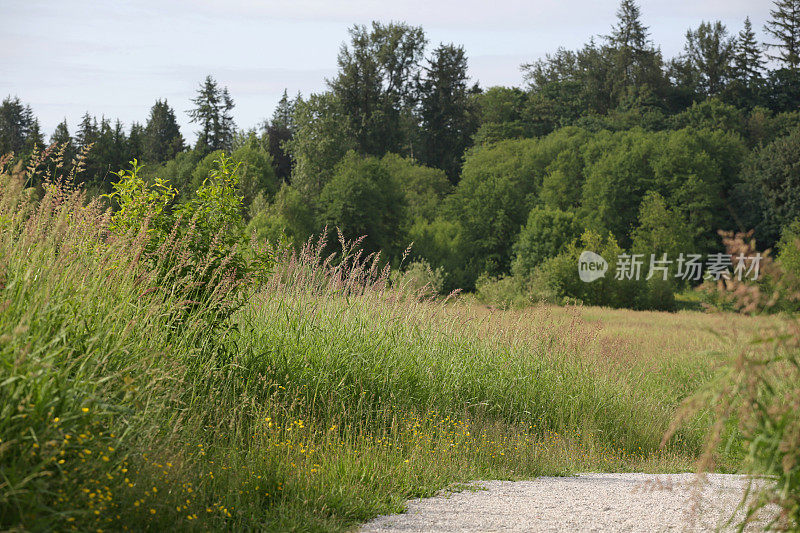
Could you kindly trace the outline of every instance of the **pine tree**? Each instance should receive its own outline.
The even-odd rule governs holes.
[[[720,21],[714,23],[704,22],[695,30],[689,30],[686,35],[685,58],[690,68],[694,71],[699,91],[703,94],[708,96],[720,94],[725,88],[732,74],[731,65],[734,54],[734,40],[730,38],[724,25]]]
[[[222,92],[222,104],[221,111],[220,128],[215,138],[217,142],[217,149],[221,149],[229,151],[231,150],[234,137],[236,133],[236,126],[233,118],[232,111],[235,105],[226,86]]]
[[[162,163],[172,159],[184,149],[184,141],[179,129],[174,112],[166,101],[157,100],[151,109],[149,118],[144,129],[143,147],[144,151],[144,160],[153,163]]]
[[[744,28],[740,31],[736,40],[734,49],[733,62],[735,69],[735,77],[749,84],[757,82],[762,79],[764,64],[761,54],[761,48],[753,31],[750,19],[747,17],[744,23]]]
[[[26,105],[23,114],[23,119],[25,126],[25,144],[24,148],[26,152],[31,152],[37,147],[41,148],[44,144],[44,137],[41,131],[40,125],[38,120],[35,116],[30,105]]]
[[[272,157],[276,176],[284,181],[288,181],[292,167],[292,160],[284,144],[292,139],[294,132],[294,112],[296,103],[301,100],[300,94],[295,100],[289,99],[287,90],[285,90],[270,120],[265,122],[263,128],[267,143],[267,149]]]
[[[87,111],[82,117],[75,136],[76,147],[81,150],[96,142],[98,137],[98,124],[96,118],[92,117]]]
[[[439,46],[428,61],[428,67],[424,69],[425,75],[419,84],[420,104],[419,114],[421,125],[419,148],[414,152],[420,161],[426,165],[444,170],[452,183],[456,183],[460,172],[462,156],[477,126],[470,100],[470,91],[468,87],[467,60],[463,48],[451,44]]]
[[[231,114],[234,104],[227,88],[220,89],[213,77],[209,75],[198,90],[197,95],[192,101],[196,107],[188,112],[192,122],[200,124],[200,128],[196,145],[196,149],[203,153],[207,153],[218,149],[230,150],[235,132],[235,125]]]
[[[137,122],[132,122],[128,137],[127,150],[127,155],[126,159],[129,161],[136,159],[140,161],[144,160],[144,139],[145,135],[143,126]]]
[[[289,99],[287,90],[285,89],[283,94],[277,105],[270,121],[271,125],[289,130],[293,130],[293,119],[295,103],[296,100]]]
[[[633,56],[637,53],[647,50],[650,46],[648,38],[648,29],[641,21],[641,16],[640,9],[634,0],[622,0],[616,15],[618,20],[617,24],[612,27],[612,32],[608,39],[611,45],[619,49],[625,49],[631,53],[631,63],[633,63]]]
[[[18,155],[31,151],[35,145],[41,146],[43,142],[38,121],[35,117],[31,108],[22,104],[19,98],[8,96],[0,106],[0,155],[13,152]]]
[[[57,144],[57,150],[63,149],[62,161],[64,166],[71,166],[76,154],[75,149],[74,142],[69,132],[67,121],[65,119],[57,125],[49,142]]]
[[[771,18],[765,26],[765,32],[778,42],[767,43],[767,47],[778,49],[777,55],[769,55],[768,57],[782,62],[789,70],[797,70],[800,65],[800,0],[774,0],[775,9],[770,10]]]
[[[629,96],[630,91],[638,92],[648,86],[650,90],[659,91],[664,84],[661,55],[649,38],[648,27],[642,23],[640,9],[634,0],[622,0],[617,13],[617,24],[613,26],[611,34],[606,37],[607,44],[602,51],[600,59],[606,60],[610,59],[613,67],[610,73],[611,80],[598,80],[600,86],[611,86],[613,93],[612,97],[616,103]],[[588,69],[589,77],[596,76],[595,67],[601,66],[596,63]]]

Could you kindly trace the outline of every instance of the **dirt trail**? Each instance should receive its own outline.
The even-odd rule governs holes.
[[[736,510],[747,484],[746,478],[734,475],[710,474],[701,486],[694,474],[655,475],[651,474],[629,473],[625,474],[587,474],[562,478],[544,477],[529,481],[514,482],[492,481],[474,483],[487,490],[469,490],[448,495],[409,501],[407,513],[379,517],[363,526],[360,532],[449,532],[614,531],[638,532],[673,531],[714,531]]]

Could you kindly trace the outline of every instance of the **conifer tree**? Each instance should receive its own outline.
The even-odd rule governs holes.
[[[770,10],[771,18],[765,26],[765,32],[775,40],[766,45],[770,48],[777,49],[777,54],[768,56],[783,63],[785,67],[791,70],[797,70],[800,65],[800,0],[774,0],[775,9]]]
[[[234,104],[227,88],[220,89],[213,77],[208,75],[197,92],[197,96],[191,100],[195,107],[188,112],[192,122],[199,124],[200,128],[195,148],[202,153],[208,153],[215,150],[230,150],[232,145],[235,131],[235,125],[231,114]]]
[[[421,126],[419,148],[414,152],[420,161],[426,165],[444,170],[452,183],[457,183],[463,154],[477,126],[471,106],[467,72],[467,61],[463,47],[442,44],[434,51],[424,71],[424,77],[419,83],[420,105],[419,115]]]
[[[694,72],[699,91],[705,95],[710,96],[720,94],[726,86],[731,76],[731,65],[734,55],[734,40],[729,37],[726,28],[719,20],[713,23],[704,22],[695,30],[689,30],[686,35],[685,56],[687,63]]]
[[[153,163],[162,163],[172,159],[184,149],[184,141],[179,129],[174,112],[166,101],[157,100],[151,109],[149,118],[144,129],[143,146],[144,153],[143,157],[145,161]]]
[[[292,165],[292,160],[284,144],[292,139],[294,132],[294,113],[296,104],[301,100],[299,93],[296,99],[289,99],[287,90],[285,90],[270,120],[264,123],[263,129],[266,136],[267,148],[272,158],[276,175],[280,180],[288,181],[291,173]]]
[[[8,96],[0,105],[0,155],[12,152],[20,156],[24,152],[30,152],[36,144],[42,146],[43,140],[38,121],[29,105],[23,105],[19,98]]]

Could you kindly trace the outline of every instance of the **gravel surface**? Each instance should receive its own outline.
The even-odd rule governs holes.
[[[716,474],[706,475],[706,482],[701,485],[694,474],[659,475],[628,473],[624,474],[583,474],[572,477],[542,477],[531,481],[509,482],[499,481],[475,482],[474,487],[482,487],[487,490],[472,490],[409,501],[406,513],[379,517],[363,526],[361,532],[448,532],[612,531],[714,531],[733,513],[741,499],[747,482],[743,476]]]

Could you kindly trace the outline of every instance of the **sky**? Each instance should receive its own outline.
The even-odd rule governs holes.
[[[201,81],[209,74],[228,87],[235,102],[234,117],[239,128],[255,127],[270,116],[283,92],[308,94],[325,90],[327,80],[335,76],[337,54],[350,26],[373,21],[402,21],[425,28],[430,49],[442,42],[463,45],[467,53],[470,77],[484,88],[495,85],[520,86],[523,82],[519,67],[561,47],[576,49],[592,36],[608,34],[615,21],[618,0],[396,0],[391,2],[371,0],[341,2],[334,0],[117,0],[109,1],[49,0],[0,0],[0,20],[4,21],[0,39],[0,97],[15,96],[31,106],[48,136],[65,117],[72,133],[84,113],[122,120],[128,127],[132,121],[144,122],[155,99],[167,99],[175,112],[185,138],[193,142],[196,132],[186,113]],[[739,31],[748,15],[761,40],[772,0],[639,0],[643,21],[649,27],[652,39],[668,59],[681,53],[686,31],[706,20],[721,20],[733,34]]]

